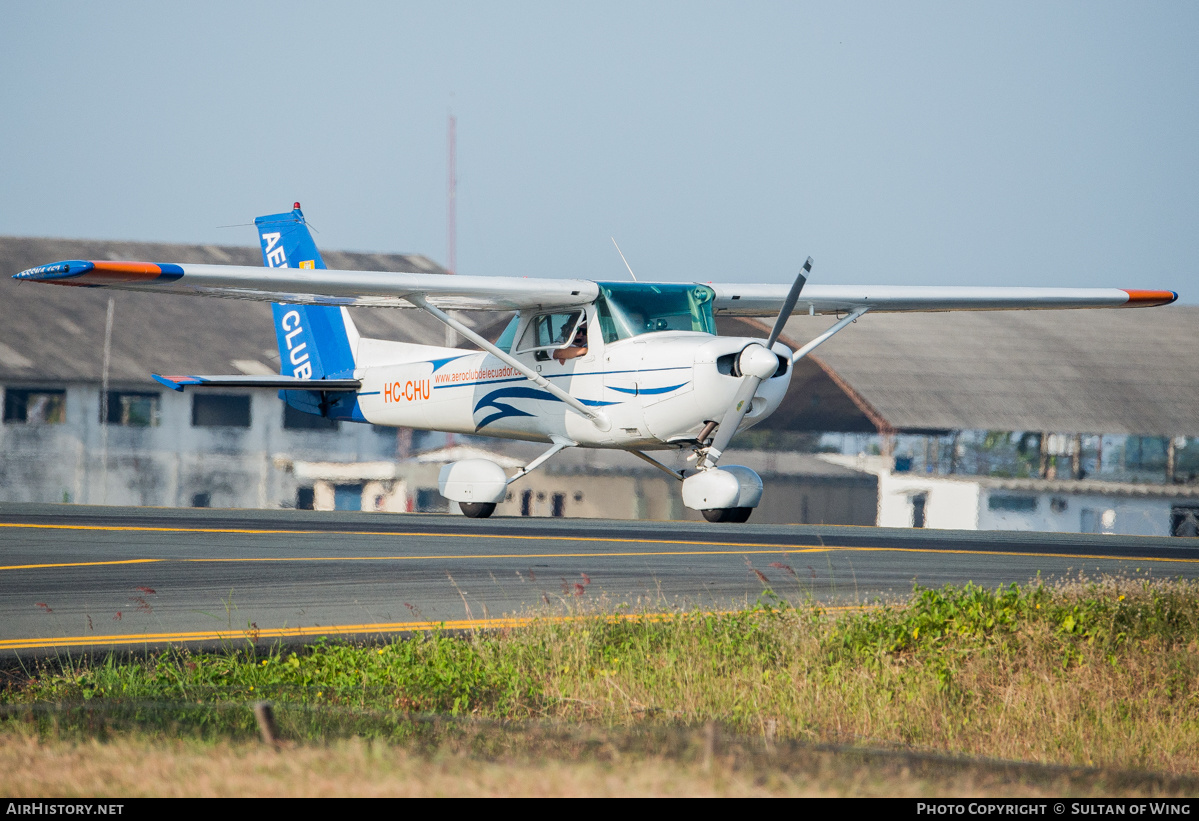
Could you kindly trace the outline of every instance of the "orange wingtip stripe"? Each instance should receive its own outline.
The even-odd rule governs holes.
[[[107,271],[127,273],[137,273],[152,274],[156,275],[162,272],[159,265],[154,263],[125,261],[93,261],[95,271]]]
[[[111,282],[132,281],[157,278],[162,272],[161,267],[156,263],[121,261],[93,261],[94,269],[88,273],[90,279],[98,279]]]
[[[1128,295],[1128,306],[1143,307],[1150,307],[1170,304],[1178,300],[1178,293],[1171,291],[1143,290],[1135,290],[1123,289]]]

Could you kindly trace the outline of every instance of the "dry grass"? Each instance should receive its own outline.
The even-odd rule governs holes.
[[[747,796],[836,797],[854,796],[933,797],[977,796],[1042,798],[1072,796],[1170,797],[1191,795],[1196,785],[1090,771],[1082,773],[1025,771],[1005,765],[912,762],[893,757],[874,758],[809,750],[796,761],[780,756],[779,767],[735,761],[735,757],[717,755],[712,762],[681,762],[667,757],[614,755],[602,760],[486,760],[450,753],[419,755],[403,748],[353,739],[320,746],[298,746],[278,752],[261,744],[224,742],[211,744],[124,739],[110,743],[41,741],[35,737],[6,734],[0,753],[0,798],[240,797],[435,796]]]

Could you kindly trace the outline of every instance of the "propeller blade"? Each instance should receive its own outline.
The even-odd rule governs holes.
[[[791,288],[765,345],[768,350],[773,348],[773,345],[781,333],[794,307],[812,269],[813,259],[809,256]]]
[[[742,351],[737,363],[743,377],[731,407],[724,414],[712,442],[706,449],[704,459],[698,466],[703,470],[715,467],[721,455],[730,442],[751,407],[754,395],[761,382],[775,373],[778,366],[777,358],[772,349],[790,316],[811,271],[813,263],[812,257],[808,257],[792,286],[777,317],[771,332],[764,345],[751,344]]]
[[[707,449],[704,461],[699,467],[706,469],[715,466],[721,455],[737,431],[742,421],[751,408],[754,395],[761,382],[775,373],[779,366],[778,356],[758,343],[753,343],[744,348],[738,359],[738,367],[743,375],[742,380],[731,406],[724,415],[712,443]]]
[[[732,405],[724,414],[711,444],[707,449],[704,462],[698,465],[702,468],[709,468],[715,465],[735,434],[742,420],[751,407],[754,394],[761,380],[753,375],[745,377],[735,397]]]

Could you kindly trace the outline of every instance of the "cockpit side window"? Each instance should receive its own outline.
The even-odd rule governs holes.
[[[566,312],[538,315],[530,322],[522,336],[518,351],[525,351],[566,346],[573,338],[578,324],[583,315],[581,311]]]
[[[507,353],[511,353],[517,331],[519,326],[520,318],[519,313],[511,319],[495,343],[498,348]]]

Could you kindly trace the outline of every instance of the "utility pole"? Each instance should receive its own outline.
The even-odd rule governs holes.
[[[114,320],[115,298],[109,297],[107,305],[103,350],[100,407],[101,465],[101,504],[107,504],[108,460],[108,425],[110,409],[109,404],[109,382],[111,358],[111,343]]]
[[[449,113],[447,127],[447,268],[450,275],[456,274],[456,146],[456,118]],[[445,346],[451,348],[457,346],[457,332],[447,326],[445,330]]]
[[[456,118],[451,112],[448,116],[447,131],[447,259],[448,273],[452,275],[456,274],[456,187],[457,183],[456,172]],[[447,348],[457,347],[457,334],[455,330],[446,325],[445,334],[445,344]],[[454,446],[454,435],[449,432],[446,436],[446,447]]]
[[[447,191],[447,252],[448,270],[451,275],[456,273],[456,150],[456,119],[451,113],[448,118],[447,140],[448,158]]]

